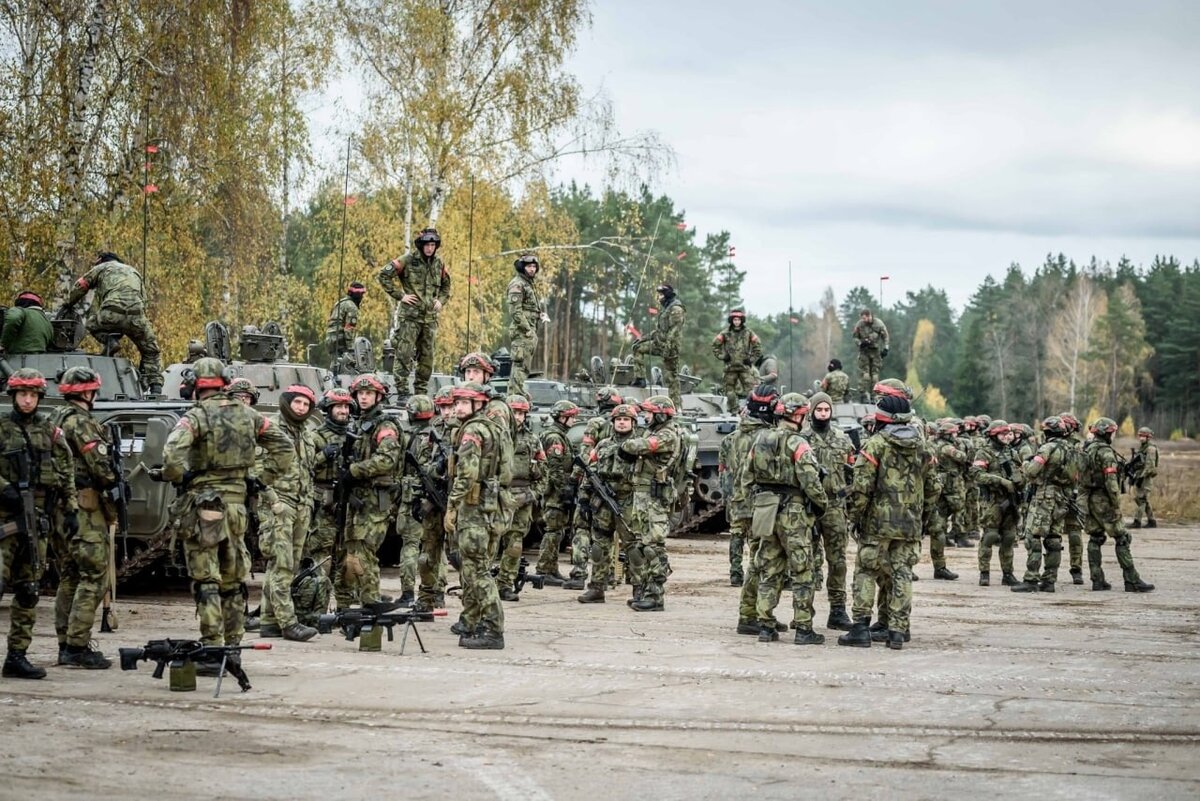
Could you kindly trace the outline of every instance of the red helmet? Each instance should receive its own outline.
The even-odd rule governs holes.
[[[361,390],[370,390],[376,392],[380,398],[384,398],[388,395],[387,390],[383,383],[378,380],[374,375],[368,373],[356,376],[351,383],[349,389],[352,394],[356,393]]]
[[[490,399],[490,395],[482,385],[474,382],[466,382],[454,387],[451,392],[451,396],[455,399],[468,399],[474,401],[486,402]]]
[[[506,402],[510,409],[514,411],[523,411],[528,412],[531,407],[530,400],[523,395],[513,394],[506,397]]]
[[[85,366],[75,366],[66,370],[62,375],[58,383],[60,393],[65,396],[80,394],[88,391],[99,390],[101,386],[101,376],[94,370]]]
[[[876,396],[890,396],[908,399],[912,395],[904,384],[897,379],[890,378],[881,380],[874,385],[873,392]]]
[[[643,411],[653,414],[661,414],[670,417],[674,416],[676,412],[674,404],[669,397],[660,395],[652,396],[641,402],[639,408]]]
[[[459,365],[460,372],[465,374],[465,370],[471,368],[480,369],[490,378],[495,372],[495,367],[486,354],[479,352],[473,352],[464,356]]]

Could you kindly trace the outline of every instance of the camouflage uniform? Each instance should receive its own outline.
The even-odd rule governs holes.
[[[876,582],[887,591],[887,624],[889,631],[889,647],[900,647],[909,632],[912,600],[911,569],[919,559],[921,534],[937,500],[938,490],[933,453],[915,429],[898,413],[895,422],[886,424],[863,445],[860,458],[856,460],[848,504],[849,517],[859,528],[852,615],[856,626],[864,626],[869,621],[875,602]]]
[[[844,403],[849,402],[850,378],[842,369],[836,369],[827,373],[821,383],[822,390],[829,395],[833,403]]]
[[[117,520],[117,510],[107,492],[118,480],[112,466],[112,449],[121,443],[114,443],[109,429],[98,421],[89,410],[72,403],[57,410],[55,420],[71,450],[74,464],[74,482],[77,493],[79,532],[67,540],[61,526],[56,527],[54,547],[59,580],[55,603],[55,626],[60,646],[86,647],[90,644],[97,606],[101,604],[106,588],[111,545],[110,528]]]
[[[999,557],[1005,585],[1016,584],[1013,572],[1013,549],[1017,539],[1019,527],[1019,504],[1020,486],[1023,480],[1013,449],[989,435],[987,441],[976,450],[970,472],[980,490],[980,522],[983,532],[978,548],[978,562],[981,586],[990,581],[990,562],[993,547],[999,545]]]
[[[758,380],[760,384],[772,387],[776,387],[778,382],[779,374],[779,369],[778,360],[774,355],[768,354],[756,365],[758,374]]]
[[[351,437],[354,443],[348,471],[352,482],[350,507],[348,511],[344,547],[344,591],[336,598],[340,609],[356,601],[363,604],[378,602],[380,577],[378,551],[386,536],[394,499],[395,482],[403,452],[398,423],[383,413],[382,396],[380,402],[365,411],[351,427]]]
[[[888,350],[889,338],[887,329],[883,322],[873,317],[868,321],[860,318],[853,329],[852,335],[859,348],[858,365],[860,374],[859,381],[860,392],[865,402],[869,390],[879,381],[883,358]]]
[[[398,302],[399,317],[391,338],[395,346],[395,365],[393,373],[397,389],[402,394],[407,394],[410,373],[415,369],[412,394],[426,394],[432,369],[440,310],[434,304],[444,307],[450,298],[451,278],[441,259],[435,255],[427,259],[421,252],[411,252],[405,256],[391,261],[379,271],[378,280],[388,295]],[[417,299],[412,305],[400,301],[406,295],[415,295]]]
[[[286,433],[248,405],[223,392],[216,392],[195,403],[173,428],[164,447],[163,479],[180,484],[188,474],[190,479],[175,508],[179,518],[179,529],[196,600],[201,640],[208,645],[239,644],[244,632],[245,581],[251,560],[244,541],[247,524],[245,501],[247,477],[255,466],[255,445],[260,445],[267,450],[260,479],[268,485],[290,468],[294,459],[293,445]],[[197,383],[221,379],[205,378],[202,369],[206,361],[215,362],[218,375],[221,369],[220,362],[202,359],[196,363]]]
[[[1148,527],[1156,527],[1157,524],[1150,501],[1154,479],[1158,475],[1159,447],[1151,441],[1153,435],[1151,429],[1143,428],[1138,431],[1139,440],[1143,435],[1147,438],[1141,441],[1138,453],[1142,457],[1141,464],[1133,478],[1135,501],[1136,505],[1133,523],[1134,528],[1140,527],[1142,516],[1146,518]]]
[[[648,356],[657,355],[662,358],[664,378],[670,398],[677,408],[681,407],[681,392],[678,377],[679,359],[683,326],[686,314],[685,308],[672,291],[658,313],[657,318],[656,330],[647,337],[634,344],[633,361],[634,369],[639,381],[648,381]]]
[[[1047,429],[1049,438],[1024,465],[1024,476],[1035,491],[1028,508],[1024,531],[1027,560],[1022,589],[1039,589],[1043,591],[1053,591],[1061,561],[1062,541],[1068,509],[1068,497],[1078,476],[1074,476],[1072,445],[1057,437],[1057,418],[1053,418],[1056,427],[1052,432]]]
[[[750,449],[759,433],[769,428],[769,424],[756,417],[746,415],[739,422],[738,428],[722,440],[722,464],[725,470],[721,478],[728,477],[728,493],[727,512],[730,528],[730,568],[731,584],[742,584],[739,607],[739,622],[752,623],[757,627],[757,599],[760,577],[755,568],[755,558],[760,542],[753,535],[751,524],[753,516],[752,497],[742,482]],[[749,544],[749,558],[744,562],[743,552]]]
[[[501,559],[498,580],[502,598],[514,590],[514,583],[518,574],[524,539],[530,530],[537,497],[541,497],[545,476],[545,454],[538,436],[530,430],[527,422],[518,426],[514,435],[512,478],[510,485],[501,492],[502,503],[508,513],[507,526],[501,537],[500,546]]]
[[[32,293],[22,293],[18,298],[18,305],[7,309],[3,316],[3,327],[0,331],[0,350],[9,355],[43,353],[48,350],[54,338],[53,327],[40,302],[33,304],[29,301],[24,301],[24,306],[21,299]]]
[[[823,513],[829,502],[820,481],[819,466],[810,446],[796,428],[781,422],[776,427],[764,429],[758,433],[747,455],[741,482],[741,494],[753,500],[752,532],[757,544],[753,569],[759,579],[755,615],[760,627],[760,639],[777,639],[774,612],[784,588],[785,575],[790,575],[793,598],[793,624],[799,634],[812,632],[813,615],[812,528],[816,517]],[[791,393],[780,399],[781,403],[796,394]]]
[[[342,584],[343,570],[333,568],[339,562],[334,553],[337,530],[336,509],[335,504],[336,486],[348,430],[348,423],[337,423],[326,409],[326,418],[319,426],[311,425],[314,451],[313,474],[314,512],[311,526],[304,550],[304,557],[312,559],[317,564],[324,562],[321,572],[327,579],[332,578]],[[339,389],[336,396],[328,392],[321,403],[331,406],[333,400],[349,404],[349,393]],[[332,446],[333,456],[326,455],[326,449]],[[344,589],[341,597],[346,597]]]
[[[405,603],[414,599],[417,588],[419,558],[425,530],[425,516],[438,516],[439,512],[427,499],[421,474],[428,468],[432,454],[431,438],[434,409],[431,398],[418,394],[409,397],[406,406],[408,420],[403,430],[404,452],[400,458],[398,495],[395,513],[395,531],[401,542],[399,568],[402,590],[401,600]]]
[[[316,457],[316,440],[306,418],[295,418],[286,404],[291,401],[281,399],[281,411],[268,418],[292,440],[294,458],[290,468],[276,479],[271,488],[274,497],[269,516],[264,514],[260,528],[259,546],[266,560],[261,609],[261,626],[276,625],[285,632],[298,623],[291,593],[291,585],[303,554],[313,514],[314,485],[313,480]],[[292,393],[284,392],[285,398]]]
[[[9,454],[24,452],[28,455],[35,502],[39,518],[58,515],[78,521],[78,511],[74,461],[63,431],[52,423],[48,415],[37,410],[28,416],[20,413],[15,406],[11,412],[0,417],[0,488],[6,495],[15,494],[20,477],[16,462]],[[3,673],[10,676],[10,664],[15,660],[22,662],[32,671],[27,677],[42,678],[46,672],[27,664],[24,655],[32,640],[41,579],[46,564],[47,536],[38,536],[37,571],[24,534],[14,534],[0,539],[1,582],[12,595],[7,657]],[[38,383],[42,388],[38,394],[44,394],[44,378],[34,370],[18,370],[9,378],[8,389],[10,394]],[[13,524],[22,519],[23,509],[19,497],[6,497],[0,507],[0,524]]]
[[[336,373],[349,373],[358,371],[353,359],[353,348],[358,326],[360,311],[359,304],[365,292],[356,293],[357,298],[349,293],[338,301],[333,308],[328,319],[324,343],[331,360],[331,370]]]
[[[128,337],[138,349],[141,359],[139,371],[143,389],[161,387],[163,381],[161,369],[161,354],[154,331],[145,313],[145,297],[142,278],[134,268],[113,258],[96,265],[78,280],[66,300],[66,307],[74,306],[90,291],[95,291],[87,324],[88,332],[99,342],[112,335]]]
[[[545,456],[546,477],[542,505],[544,533],[536,569],[540,575],[559,576],[558,551],[564,534],[569,524],[574,506],[576,486],[573,482],[572,455],[573,451],[567,435],[568,428],[556,418],[549,428],[541,433],[542,450]]]
[[[827,590],[831,613],[846,606],[846,551],[848,543],[848,527],[845,511],[845,498],[847,494],[847,470],[854,464],[854,446],[848,435],[830,421],[820,428],[810,412],[808,422],[811,427],[804,432],[805,439],[813,449],[813,455],[825,472],[822,484],[828,501],[824,514],[815,523],[814,552],[815,581],[819,588],[821,563],[816,551],[823,545],[825,562],[828,566]],[[814,409],[821,402],[829,403],[832,411],[832,401],[826,393],[816,393],[808,401]]]
[[[962,510],[953,519],[954,539],[958,547],[967,547],[979,531],[979,488],[969,468],[963,478],[963,491],[964,501]],[[982,444],[981,438],[975,434],[973,422],[969,429],[964,421],[963,431],[958,438],[958,446],[968,458],[968,463],[973,462],[975,453]]]
[[[509,316],[509,347],[512,361],[508,387],[509,393],[525,395],[524,382],[536,351],[538,340],[538,327],[544,312],[544,306],[534,286],[534,279],[525,274],[524,267],[529,262],[528,257],[516,261],[516,274],[509,283],[506,292]]]
[[[735,313],[730,315],[730,321],[726,329],[717,334],[712,341],[712,351],[715,357],[724,363],[723,390],[727,398],[727,409],[736,410],[739,402],[757,383],[758,377],[753,365],[763,360],[763,351],[760,339],[753,331],[746,327],[744,314]],[[741,327],[735,327],[732,320],[741,318],[742,323]]]
[[[641,612],[662,610],[668,570],[666,547],[671,507],[674,502],[673,472],[683,447],[677,428],[670,422],[675,410],[663,396],[653,396],[641,404],[641,409],[652,414],[652,420],[647,430],[624,441],[618,449],[618,457],[631,463],[630,482],[634,493],[629,524],[635,540],[626,551],[636,598],[633,607]]]
[[[443,604],[446,584],[446,567],[447,533],[444,528],[443,516],[428,499],[423,499],[422,539],[418,561],[418,604],[424,608],[432,609]],[[447,491],[447,470],[452,454],[452,442],[456,437],[457,426],[443,418],[436,417],[427,435],[415,444],[417,459],[440,486]]]
[[[591,551],[591,538],[594,525],[583,514],[574,514],[571,544],[571,568],[568,581],[564,585],[565,589],[582,589],[588,578],[588,564]],[[604,412],[612,409],[603,409],[588,420],[579,448],[579,455],[582,459],[587,460],[596,444],[612,436],[614,431],[610,416]],[[573,467],[570,483],[578,492],[584,480],[583,471]]]
[[[1110,443],[1099,433],[1085,445],[1086,471],[1083,481],[1085,490],[1086,526],[1089,537],[1088,548],[1088,563],[1094,590],[1109,588],[1103,573],[1101,547],[1111,536],[1115,544],[1117,561],[1121,568],[1127,591],[1149,591],[1154,589],[1153,585],[1143,583],[1132,559],[1131,548],[1132,536],[1124,527],[1119,507],[1120,491],[1118,475],[1120,470],[1119,458]],[[1116,424],[1104,417],[1091,425],[1094,433],[1097,425],[1107,423],[1111,428],[1108,437],[1116,430]]]
[[[971,461],[967,453],[960,448],[955,438],[955,428],[952,424],[941,429],[938,438],[932,444],[937,461],[937,474],[941,482],[942,489],[929,521],[930,557],[935,569],[935,578],[949,578],[951,574],[946,565],[945,550],[949,521],[962,513],[965,501],[965,476],[970,466]]]
[[[592,571],[588,587],[594,599],[603,600],[603,594],[613,579],[613,538],[619,536],[621,550],[626,551],[634,545],[634,538],[628,526],[621,525],[606,504],[598,498],[586,481],[581,485],[579,506],[587,512],[579,516],[591,521],[590,552]],[[627,433],[617,433],[614,428],[610,435],[602,437],[589,451],[585,458],[600,480],[605,483],[615,498],[625,520],[630,520],[633,491],[628,463],[620,458],[618,451],[634,434],[632,430]],[[637,417],[632,407],[618,406],[613,414],[623,412]]]

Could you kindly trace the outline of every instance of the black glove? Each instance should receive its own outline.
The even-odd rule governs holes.
[[[338,483],[344,486],[353,487],[358,481],[353,475],[349,468],[347,468],[340,471],[338,475]]]
[[[629,453],[622,448],[617,448],[617,456],[624,461],[631,463],[636,462],[639,457],[637,455]]]
[[[731,362],[732,358],[733,357],[727,353],[722,356],[722,361],[727,364]]]
[[[63,514],[63,532],[67,538],[72,538],[78,534],[80,527],[77,512],[71,511]]]
[[[889,349],[887,347],[883,347],[881,350],[881,357],[887,357],[889,353]]]
[[[20,493],[15,484],[10,483],[4,487],[3,491],[0,491],[0,504],[8,511],[14,513],[20,513],[23,509],[22,499]]]
[[[199,471],[187,470],[184,473],[179,483],[182,489],[187,489],[192,481],[199,475]]]
[[[859,350],[866,349],[870,346],[868,342],[866,341],[860,341],[858,344]]]
[[[340,453],[341,447],[338,443],[333,443],[331,442],[322,449],[322,454],[327,462],[331,462],[335,460]]]
[[[256,495],[260,494],[268,488],[259,477],[246,478],[246,491],[248,495]]]
[[[753,365],[753,359],[747,357],[742,360],[743,365],[748,367]]]
[[[461,570],[462,566],[461,553],[455,550],[448,551],[447,557],[449,564],[457,571]]]

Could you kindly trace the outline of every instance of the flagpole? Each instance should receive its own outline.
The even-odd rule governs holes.
[[[794,315],[792,292],[792,263],[789,259],[788,265],[789,275],[789,309],[788,316],[789,350],[789,382],[794,381],[794,325],[793,321]]]

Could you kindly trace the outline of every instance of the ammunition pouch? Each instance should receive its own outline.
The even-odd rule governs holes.
[[[36,582],[21,582],[14,585],[14,604],[25,609],[30,609],[37,606],[40,596],[40,585]]]
[[[482,487],[481,496],[479,506],[481,512],[488,513],[495,513],[500,511],[500,483],[498,479],[489,479],[486,481],[476,486]]]
[[[757,540],[761,540],[773,535],[775,523],[779,513],[781,505],[786,501],[786,497],[774,492],[760,491],[753,496],[753,512],[750,530],[752,537]]]
[[[79,509],[85,512],[98,511],[101,507],[101,497],[99,491],[93,488],[82,488],[77,490],[77,497]]]
[[[668,504],[673,503],[677,494],[676,489],[673,483],[665,481],[659,481],[656,479],[652,479],[650,487],[650,493],[651,497],[663,503]]]
[[[207,490],[196,494],[194,502],[194,511],[196,516],[194,529],[197,543],[200,547],[210,548],[216,546],[227,538],[227,528],[225,522],[226,509],[224,501],[216,491]]]

